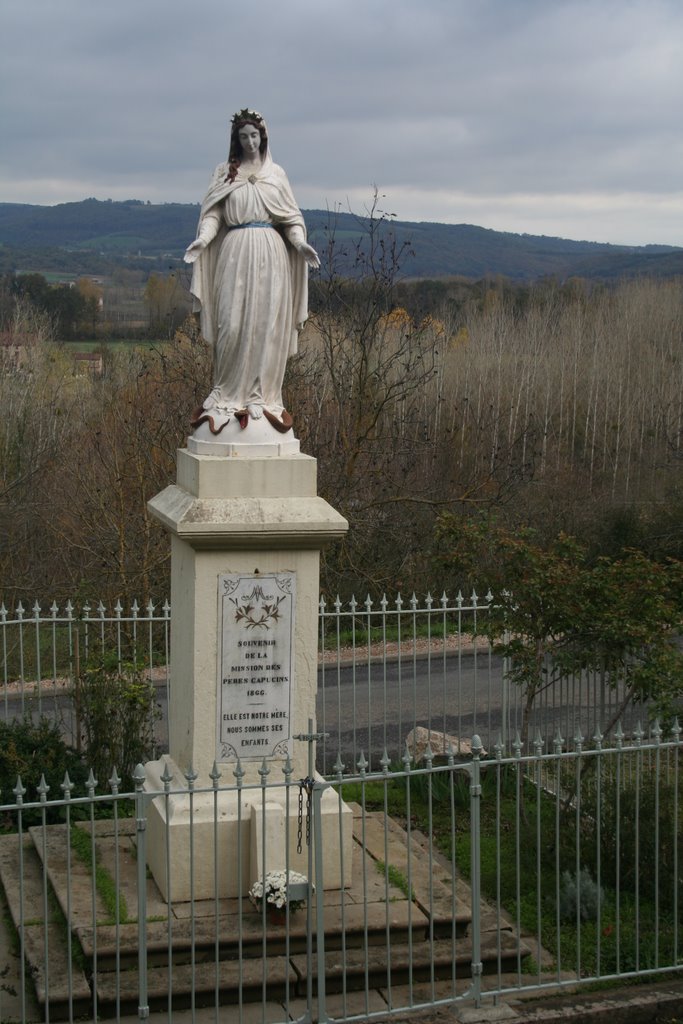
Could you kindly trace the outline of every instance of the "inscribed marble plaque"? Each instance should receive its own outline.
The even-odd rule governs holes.
[[[218,686],[217,761],[251,760],[266,757],[286,757],[290,748],[291,726],[291,690],[294,641],[295,573],[246,575],[228,574],[219,576]]]

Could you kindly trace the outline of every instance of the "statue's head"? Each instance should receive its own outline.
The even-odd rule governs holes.
[[[260,137],[259,151],[262,157],[265,155],[268,143],[267,132],[265,122],[261,114],[248,108],[244,108],[233,116],[231,123],[229,162],[238,166],[243,154],[242,147],[239,136],[240,129],[248,125],[255,127],[259,131]]]

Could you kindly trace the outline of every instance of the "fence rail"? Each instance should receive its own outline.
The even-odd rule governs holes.
[[[488,751],[498,742],[509,752],[517,735],[524,731],[524,695],[508,678],[506,663],[496,653],[486,637],[492,595],[480,599],[474,591],[470,597],[402,598],[329,603],[321,597],[319,612],[319,658],[318,725],[327,738],[319,745],[318,766],[325,773],[333,772],[337,757],[355,766],[362,753],[372,770],[386,751],[392,761],[401,762],[407,740],[415,741],[415,729],[426,729],[436,745],[438,733],[451,737],[457,754],[462,751],[462,738],[478,733]],[[25,716],[57,715],[72,743],[79,742],[78,712],[70,704],[84,669],[92,660],[105,659],[114,666],[135,665],[157,689],[164,714],[155,727],[158,750],[166,749],[170,682],[170,602],[141,606],[135,602],[127,612],[119,603],[110,611],[102,604],[66,605],[61,611],[54,602],[45,613],[37,602],[28,611],[20,603],[12,614],[0,605],[0,655],[2,662],[0,713],[6,721]],[[547,686],[537,695],[527,726],[529,738],[539,733],[549,747],[560,733],[570,745],[575,736],[613,735],[617,726],[629,735],[648,709],[630,704],[623,708],[625,684],[613,685],[607,674],[589,673],[562,676],[547,664]]]
[[[169,1021],[180,1008],[236,1006],[241,1021],[251,1001],[260,1002],[268,1019],[366,1020],[422,1009],[560,989],[568,985],[666,974],[681,970],[681,734],[677,722],[665,737],[657,722],[637,721],[643,707],[616,716],[623,695],[604,677],[553,678],[532,712],[527,745],[521,744],[523,701],[486,634],[491,598],[463,597],[319,604],[318,729],[327,736],[317,747],[318,778],[307,791],[288,773],[263,772],[260,784],[245,784],[239,766],[209,779],[168,780],[163,791],[149,791],[140,768],[125,793],[115,771],[107,784],[56,777],[41,766],[0,793],[0,880],[20,944],[12,981],[0,984],[1,1021],[161,1015]],[[108,611],[103,604],[0,611],[4,720],[52,717],[76,746],[81,736],[77,694],[92,661],[143,673],[163,705],[171,695],[170,608],[168,603]],[[230,801],[240,826],[263,816],[274,797],[298,820],[307,875],[318,887],[307,892],[306,907],[275,925],[249,902],[245,884],[229,899],[222,895],[226,871],[244,879],[246,851],[234,866],[219,847],[220,808]],[[150,804],[187,793],[190,834],[202,808],[202,844],[188,840],[191,881],[213,864],[213,891],[169,904],[147,873]],[[343,828],[322,828],[321,801],[328,790],[335,791],[353,814],[352,883],[330,894],[322,886],[326,869],[345,877]],[[261,850],[261,881],[270,870],[301,869],[301,858],[289,832],[275,863]],[[161,720],[156,745],[163,750],[166,732]],[[161,851],[171,870],[171,846]],[[451,738],[441,752],[439,733]]]
[[[20,602],[12,613],[0,604],[0,656],[2,660],[0,712],[6,722],[29,716],[35,719],[46,716],[57,719],[74,747],[80,744],[80,735],[76,701],[78,684],[86,667],[94,661],[107,664],[120,671],[125,666],[132,666],[141,671],[150,682],[163,691],[166,705],[170,688],[170,606],[168,601],[157,605],[150,601],[144,608],[135,601],[127,612],[119,602],[109,610],[103,603],[76,605],[69,601],[61,610],[54,601],[45,613],[37,602],[28,610]]]
[[[150,841],[147,826],[151,802],[185,794],[190,831],[199,806],[213,806],[216,826],[221,800],[231,799],[245,824],[276,798],[296,814],[303,783],[286,772],[247,786],[236,772],[205,779],[170,780],[159,793],[145,790],[143,769],[136,771],[134,791],[100,793],[92,776],[81,794],[64,778],[62,797],[51,800],[44,781],[17,781],[13,798],[0,807],[0,819],[14,830],[0,839],[0,877],[19,938],[18,1020],[160,1014],[169,1021],[180,1007],[214,1006],[230,1003],[244,1019],[249,1001],[262,1002],[264,1019],[365,1020],[424,1008],[605,981],[666,974],[682,969],[680,881],[682,828],[680,811],[681,739],[678,723],[666,738],[655,723],[650,741],[637,729],[635,740],[566,751],[557,743],[547,752],[537,738],[533,752],[504,756],[499,746],[485,759],[478,736],[471,739],[472,758],[460,764],[451,753],[442,764],[428,752],[423,762],[345,770],[311,787],[310,817],[307,878],[317,881],[315,894],[308,888],[305,910],[288,910],[283,923],[270,923],[265,905],[255,909],[242,886],[234,900],[221,897],[228,866],[215,845],[189,843],[187,858],[192,878],[213,862],[213,890],[180,906],[165,900],[145,870]],[[322,828],[321,803],[324,791],[335,790],[353,811],[352,883],[345,889],[324,892],[324,873],[337,863],[344,878],[344,844]],[[259,877],[263,884],[270,869],[289,870],[296,854],[288,839],[271,863],[264,847]],[[11,1021],[2,986],[0,1019]],[[234,869],[241,881],[244,865],[238,860]]]
[[[547,684],[537,696],[525,731],[523,692],[508,678],[508,667],[489,641],[487,626],[493,598],[489,592],[482,600],[474,591],[468,600],[459,593],[453,601],[444,593],[436,600],[429,593],[422,603],[416,598],[358,602],[329,604],[321,598],[319,621],[320,678],[318,716],[320,729],[330,737],[322,744],[321,766],[330,772],[338,754],[355,765],[361,753],[374,765],[385,751],[394,762],[402,759],[407,739],[414,750],[414,729],[425,728],[436,746],[440,734],[448,734],[457,753],[462,752],[462,738],[478,733],[489,751],[499,742],[509,752],[518,734],[539,735],[550,746],[560,733],[570,745],[576,735],[613,734],[617,726],[630,733],[648,709],[624,704],[625,684],[612,682],[606,673],[558,674],[547,661]]]

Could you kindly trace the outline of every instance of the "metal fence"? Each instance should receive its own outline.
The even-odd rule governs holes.
[[[101,602],[77,606],[70,601],[61,609],[54,603],[44,612],[36,601],[29,611],[20,602],[12,614],[0,604],[0,656],[2,660],[0,711],[6,722],[29,716],[35,720],[45,716],[58,721],[67,737],[77,747],[81,739],[77,707],[78,686],[88,666],[94,663],[106,663],[119,671],[125,666],[137,669],[153,684],[167,707],[170,688],[170,603],[156,604],[150,601],[143,608],[135,601],[127,611],[119,602],[110,610]],[[159,737],[163,747],[165,727]]]
[[[435,733],[447,733],[457,753],[463,751],[463,739],[477,733],[489,752],[498,742],[509,753],[518,734],[524,733],[524,696],[508,678],[505,663],[493,650],[486,636],[491,594],[481,600],[475,592],[468,598],[401,598],[330,603],[321,598],[319,614],[319,656],[318,725],[326,737],[318,746],[318,768],[325,773],[333,771],[337,755],[354,764],[363,752],[372,771],[386,751],[392,762],[401,763],[407,739],[414,750],[415,729],[426,729],[434,748],[439,743]],[[57,717],[70,742],[78,743],[81,731],[76,698],[78,685],[88,664],[106,658],[115,666],[134,665],[154,684],[163,713],[155,728],[157,750],[166,750],[170,685],[170,604],[133,605],[127,612],[119,603],[110,611],[101,603],[76,607],[69,602],[62,611],[54,603],[45,613],[37,603],[28,611],[20,603],[12,614],[0,605],[0,656],[2,660],[0,712],[7,721],[26,715]],[[638,721],[647,717],[647,709],[630,705],[619,714],[624,695],[624,685],[612,685],[607,674],[556,675],[548,664],[548,684],[536,698],[527,727],[530,738],[539,733],[548,746],[559,732],[570,745],[575,735],[613,734],[617,726],[630,735]]]
[[[17,781],[12,798],[0,807],[0,821],[12,832],[0,838],[0,876],[18,939],[14,1010],[6,1004],[8,968],[0,988],[0,1018],[4,1021],[159,1017],[169,1021],[189,1007],[193,1021],[201,1006],[218,1022],[227,1003],[241,1023],[253,1001],[261,1005],[263,1020],[359,1021],[463,1002],[471,1003],[601,981],[667,974],[681,969],[681,739],[678,724],[666,738],[655,724],[650,741],[637,729],[633,744],[593,742],[588,750],[579,736],[570,752],[559,741],[547,751],[538,737],[531,752],[505,756],[499,745],[484,759],[479,737],[471,738],[472,757],[462,764],[452,755],[393,766],[385,756],[373,771],[363,756],[325,781],[310,782],[264,773],[258,785],[245,785],[239,769],[204,780],[187,776],[187,791],[170,779],[160,793],[144,792],[144,771],[137,770],[134,791],[119,793],[115,776],[107,794],[99,792],[92,776],[81,794],[64,778],[62,795],[55,800],[44,779]],[[185,793],[191,837],[196,802],[213,803],[215,837],[221,799],[233,799],[239,821],[248,819],[250,806],[262,815],[275,795],[296,818],[309,878],[316,878],[316,893],[304,886],[305,908],[287,910],[283,922],[271,922],[265,904],[257,910],[241,887],[235,899],[222,896],[228,864],[215,855],[210,893],[180,903],[167,903],[146,871],[150,802]],[[334,789],[353,813],[352,882],[344,889],[324,891],[325,874],[333,867],[344,878],[345,845],[320,824],[323,793]],[[262,850],[261,882],[272,868],[290,870],[297,842],[288,840],[272,864]],[[187,857],[191,879],[199,875],[212,851],[189,841]]]
[[[239,770],[207,779],[169,780],[164,793],[143,792],[140,772],[134,790],[123,792],[116,772],[106,785],[51,776],[18,778],[0,796],[0,879],[18,941],[18,955],[0,967],[0,1020],[45,1020],[178,1014],[233,1005],[241,1022],[253,1001],[262,1004],[264,1020],[364,1020],[462,1001],[473,1002],[591,981],[644,976],[681,969],[680,730],[665,738],[642,706],[620,710],[624,694],[604,676],[556,677],[548,664],[548,682],[525,724],[522,696],[486,637],[491,596],[450,599],[320,602],[316,763],[321,775],[308,789],[288,774],[264,773],[260,785],[246,784]],[[81,701],[91,666],[106,663],[114,673],[136,672],[152,686],[161,712],[149,754],[166,750],[171,686],[169,605],[91,605],[7,610],[0,605],[0,714],[6,721],[49,718],[78,750],[86,734]],[[221,895],[227,865],[214,855],[214,895],[168,904],[146,872],[150,801],[190,791],[190,834],[195,801],[214,801],[213,851],[218,851],[218,808],[225,799],[236,802],[238,819],[278,798],[299,821],[299,837],[309,835],[307,874],[319,884],[301,909],[275,925],[251,905],[244,890],[230,900]],[[320,801],[333,787],[353,812],[352,885],[321,895],[326,866],[344,874],[344,843],[320,825]],[[276,865],[261,857],[263,874],[301,861],[289,838]],[[192,878],[208,851],[189,847]]]
[[[550,746],[559,732],[570,745],[577,734],[592,736],[599,732],[612,735],[617,726],[629,734],[648,711],[632,704],[623,707],[626,688],[603,673],[561,675],[547,662],[547,683],[537,695],[528,722],[524,722],[524,694],[508,677],[506,662],[495,652],[488,638],[488,619],[493,602],[490,592],[481,600],[474,591],[468,600],[459,593],[453,601],[444,593],[436,600],[430,594],[420,603],[417,598],[356,602],[320,602],[320,674],[318,724],[330,738],[321,745],[321,767],[332,770],[338,748],[354,764],[362,751],[374,766],[385,751],[393,761],[401,761],[407,740],[414,751],[416,729],[426,729],[434,749],[440,741],[439,733],[448,735],[457,754],[470,748],[462,739],[478,733],[488,751],[498,743],[508,752],[520,734],[539,735]]]

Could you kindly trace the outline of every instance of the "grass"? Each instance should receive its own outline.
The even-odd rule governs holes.
[[[131,348],[156,348],[160,343],[149,338],[119,338],[113,339],[104,337],[74,341],[68,340],[63,342],[66,352],[83,352],[88,353],[98,351],[102,349],[127,351]]]
[[[362,611],[357,614],[355,628],[349,625],[337,630],[336,620],[332,614],[326,621],[324,636],[325,650],[350,647],[362,647],[389,642],[401,641],[408,644],[414,639],[439,641],[458,632],[464,647],[475,639],[482,639],[485,634],[475,634],[461,627],[449,618],[444,623],[444,615],[436,606],[430,615],[403,615],[398,621],[388,609],[386,625],[371,625],[368,629],[367,616],[363,616]],[[342,612],[341,624],[348,620],[348,613]]]
[[[525,934],[533,936],[554,958],[557,970],[576,972],[578,977],[593,977],[637,971],[651,971],[676,962],[676,925],[666,896],[671,882],[660,863],[659,910],[643,883],[638,901],[628,883],[619,890],[609,885],[605,867],[600,881],[604,899],[593,901],[593,920],[583,920],[578,912],[561,917],[558,899],[563,871],[575,874],[577,863],[591,865],[595,857],[597,840],[594,820],[581,822],[577,848],[575,811],[563,812],[560,799],[539,788],[509,765],[498,769],[493,765],[482,772],[482,797],[480,803],[480,871],[483,896],[494,903],[498,901]],[[448,858],[455,858],[460,873],[469,877],[471,860],[470,789],[468,773],[447,771],[409,775],[411,825],[429,835],[430,825],[437,848]],[[407,810],[406,777],[343,785],[342,799],[354,799],[368,810],[386,811],[394,818],[405,821]],[[644,878],[653,876],[653,867],[640,862],[639,869]],[[623,840],[623,855],[629,854],[628,842]],[[580,905],[589,910],[588,898]]]
[[[376,860],[375,865],[378,873],[384,876],[389,883],[403,893],[406,898],[415,901],[415,892],[408,884],[408,880],[402,871],[393,865],[387,865],[381,860]]]
[[[75,854],[94,876],[96,890],[107,912],[109,924],[130,922],[126,900],[124,894],[117,889],[114,880],[109,872],[98,860],[94,852],[90,834],[82,828],[75,827],[70,830],[70,841],[71,847]]]
[[[355,802],[362,805],[364,800],[367,810],[386,810],[391,815],[402,817],[405,812],[405,794],[396,782],[392,786],[380,781],[371,781],[367,783],[354,782],[350,783],[342,783],[334,788],[339,791],[343,800],[348,803]],[[384,803],[386,795],[386,809]]]

